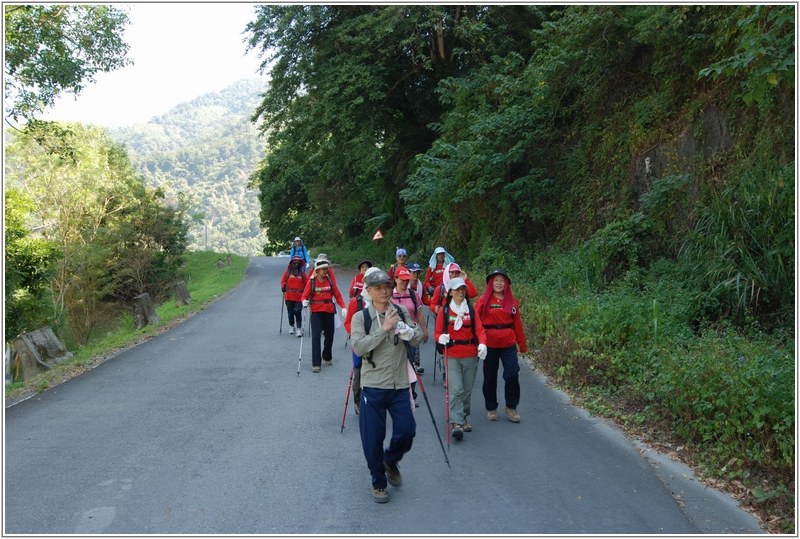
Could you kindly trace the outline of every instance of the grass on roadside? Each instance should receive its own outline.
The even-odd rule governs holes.
[[[72,351],[73,357],[54,366],[54,368],[24,382],[15,382],[5,387],[5,399],[12,398],[31,392],[42,392],[82,373],[114,352],[149,339],[170,328],[190,315],[203,309],[210,303],[236,287],[242,279],[248,263],[247,257],[230,255],[232,264],[218,269],[215,264],[219,258],[226,260],[226,256],[213,252],[203,251],[187,253],[179,278],[185,281],[193,303],[176,308],[174,297],[170,297],[163,303],[154,308],[161,321],[155,325],[149,325],[139,330],[133,329],[134,321],[132,313],[128,312],[117,316],[110,324],[117,329],[113,331],[108,331],[105,336],[94,340],[85,346],[77,346]]]

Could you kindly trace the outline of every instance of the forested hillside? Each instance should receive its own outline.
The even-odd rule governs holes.
[[[246,187],[248,179],[263,156],[264,144],[249,119],[259,100],[259,94],[265,92],[264,83],[258,79],[247,79],[236,83],[218,93],[210,93],[179,105],[163,115],[143,124],[111,130],[111,138],[126,145],[132,161],[149,186],[164,187],[169,200],[176,200],[178,192],[188,197],[194,207],[195,223],[189,234],[189,249],[236,253],[243,256],[260,254],[267,237],[260,225],[257,192]]]

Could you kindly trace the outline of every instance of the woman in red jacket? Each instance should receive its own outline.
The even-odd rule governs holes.
[[[311,306],[311,314],[310,318],[312,335],[312,373],[319,373],[322,360],[324,360],[326,367],[332,365],[332,347],[334,335],[334,317],[336,310],[333,300],[344,310],[345,303],[334,281],[328,276],[329,266],[328,260],[319,260],[315,261],[314,277],[307,282],[302,298],[304,307]],[[324,348],[320,349],[320,337],[324,331]]]
[[[467,295],[468,299],[474,298],[478,296],[478,291],[467,276],[466,272],[462,271],[460,267],[457,263],[453,262],[446,265],[444,274],[441,284],[433,293],[429,306],[434,313],[438,313],[440,308],[447,299],[447,295],[448,285],[451,279],[459,277],[464,281],[467,288]]]
[[[359,263],[358,268],[359,273],[352,280],[349,291],[349,297],[352,298],[359,296],[363,290],[363,278],[367,270],[374,266],[370,260],[364,260]]]
[[[503,365],[503,376],[505,387],[505,411],[511,421],[517,423],[521,420],[516,409],[520,399],[519,368],[517,352],[517,344],[521,353],[525,353],[527,349],[518,303],[513,297],[510,286],[511,282],[505,271],[499,268],[486,277],[487,286],[485,293],[478,300],[475,307],[476,314],[486,331],[488,351],[483,364],[484,383],[482,387],[488,419],[495,422],[498,418],[497,411],[497,373],[501,360]]]
[[[305,261],[300,255],[293,256],[289,265],[283,274],[281,281],[281,290],[283,293],[287,311],[290,329],[290,333],[295,333],[299,339],[302,335],[302,294],[305,288],[307,278],[305,274]]]
[[[438,312],[434,337],[439,344],[445,347],[445,353],[448,359],[447,381],[450,395],[450,419],[453,437],[460,441],[463,437],[463,432],[471,432],[472,428],[466,419],[470,413],[471,395],[475,380],[478,360],[486,357],[487,349],[485,332],[477,314],[469,305],[467,298],[467,285],[459,276],[449,281],[448,303]]]

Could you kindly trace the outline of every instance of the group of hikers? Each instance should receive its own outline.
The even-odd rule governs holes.
[[[416,385],[424,371],[420,363],[420,346],[431,337],[423,310],[426,305],[434,316],[433,336],[437,351],[435,364],[441,355],[449,401],[447,409],[450,436],[462,442],[465,432],[470,432],[471,397],[479,363],[483,361],[483,396],[488,421],[498,421],[497,380],[499,365],[503,365],[505,413],[511,422],[521,422],[517,408],[520,398],[518,351],[525,354],[527,347],[518,305],[511,292],[511,279],[503,269],[496,269],[486,276],[486,287],[482,295],[444,247],[437,247],[430,258],[424,278],[419,263],[407,263],[408,253],[402,247],[396,250],[394,263],[384,272],[368,260],[362,260],[348,290],[349,304],[345,304],[326,254],[318,254],[312,268],[308,251],[297,236],[290,253],[291,259],[281,281],[291,331],[299,337],[303,336],[302,308],[309,308],[312,343],[312,373],[320,373],[322,364],[331,365],[333,336],[339,322],[334,301],[340,308],[344,326],[351,339],[353,363],[351,382],[363,449],[372,478],[372,499],[380,504],[388,501],[387,484],[396,487],[402,484],[398,463],[411,446],[417,429],[413,413],[417,405]],[[387,411],[392,420],[392,434],[388,449],[384,449]]]

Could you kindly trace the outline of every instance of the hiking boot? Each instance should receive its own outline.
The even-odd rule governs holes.
[[[296,335],[297,338],[301,338],[303,335],[302,330],[299,328],[298,327],[295,331]]]
[[[419,362],[418,362],[414,364],[415,368],[417,374],[422,375],[424,372],[424,368],[421,367]]]
[[[387,461],[383,461],[386,476],[389,484],[394,487],[398,487],[402,485],[402,477],[400,473],[397,465],[393,466],[388,465]]]
[[[520,421],[520,416],[516,410],[517,409],[512,409],[506,406],[504,409],[505,412],[508,416],[510,421],[512,422],[519,423]]]
[[[377,488],[373,486],[372,489],[372,497],[375,502],[380,503],[385,503],[389,501],[388,492],[387,488]]]
[[[289,327],[289,333],[290,335],[295,333],[295,326],[291,325]]]
[[[462,426],[462,430],[465,432],[472,432],[472,428],[465,416],[464,422]]]
[[[488,410],[487,413],[487,419],[490,421],[497,421],[498,419],[498,414],[496,409],[494,410]]]
[[[323,360],[326,367],[327,366],[331,366],[332,364],[332,360]]]
[[[321,369],[321,367],[319,366],[313,366],[312,369],[312,373],[320,373]]]
[[[418,404],[417,399],[414,399],[414,402],[415,408],[419,408],[419,402]]]
[[[358,415],[359,415],[360,411],[360,405],[359,403],[355,403],[355,414]]]
[[[459,441],[461,441],[463,437],[463,431],[461,425],[457,424],[453,423],[455,424],[452,424],[452,431],[451,433],[452,437]]]

